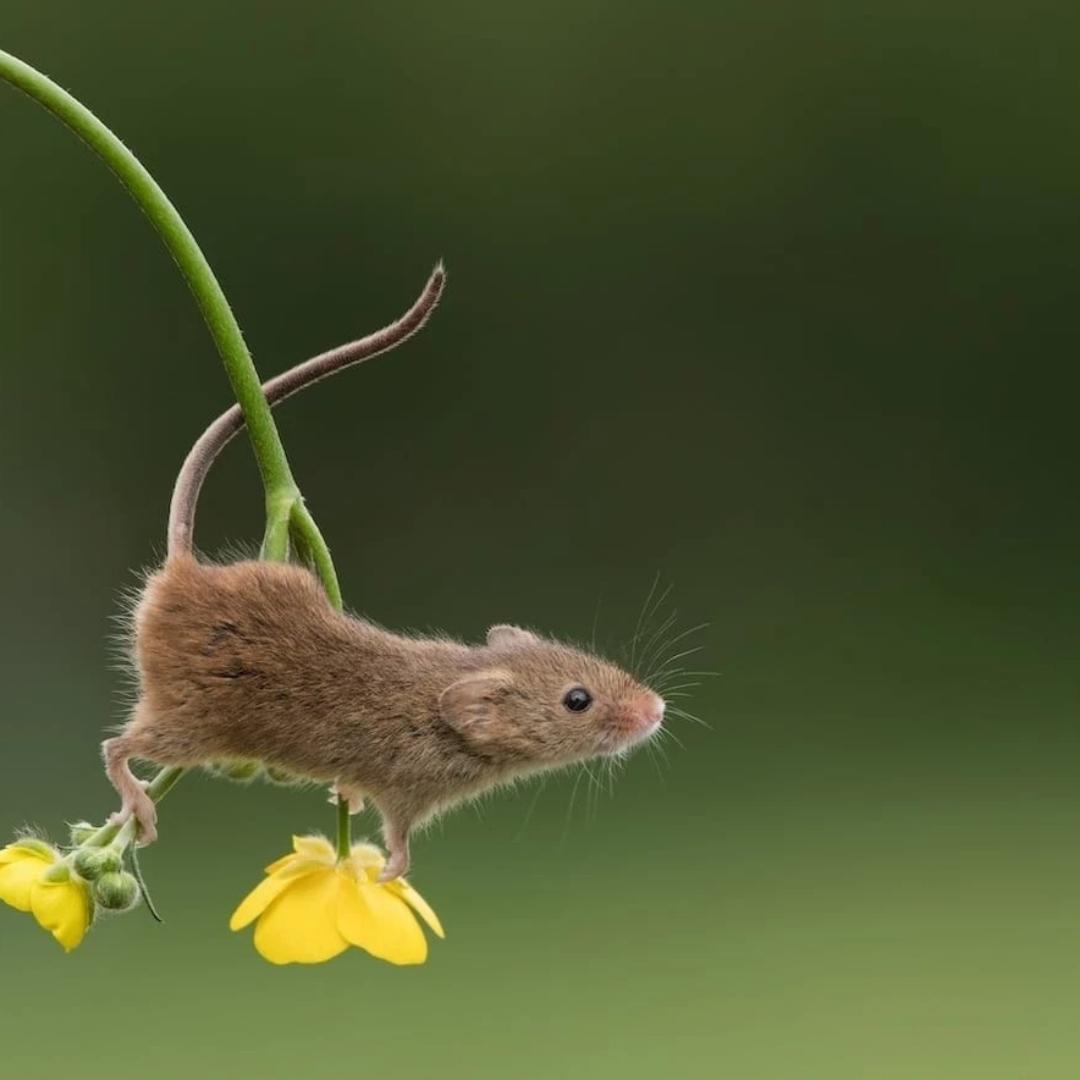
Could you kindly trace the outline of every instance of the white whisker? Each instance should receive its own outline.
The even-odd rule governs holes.
[[[681,632],[666,642],[658,651],[654,657],[653,662],[654,667],[658,666],[659,673],[663,671],[668,664],[660,662],[664,652],[680,641],[692,634],[707,628],[710,624],[706,622],[691,627]]]
[[[642,630],[646,612],[658,585],[660,580],[660,571],[657,571],[649,591],[643,604],[636,623],[633,637],[631,641],[631,650],[630,669],[634,670],[635,665],[636,649],[640,634]]]
[[[678,609],[674,609],[653,632],[647,641],[638,664],[638,669],[647,670],[651,665],[650,657],[658,639],[662,641],[663,635],[670,629],[677,619]],[[661,650],[666,646],[661,645]]]
[[[547,784],[549,777],[548,775],[544,775],[533,796],[527,809],[526,815],[514,837],[514,843],[518,843],[524,834],[538,803],[539,799]]]
[[[567,839],[577,792],[583,773],[579,770],[575,778],[564,823],[563,831],[560,841],[560,848],[564,846]]]

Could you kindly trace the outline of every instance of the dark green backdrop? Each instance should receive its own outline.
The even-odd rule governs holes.
[[[450,931],[423,970],[392,970],[355,953],[315,969],[274,970],[225,925],[230,910],[297,829],[332,826],[322,796],[188,779],[162,810],[162,840],[143,860],[168,925],[137,914],[102,925],[68,958],[23,916],[0,909],[0,1074],[24,1077],[348,1076],[1070,1080],[1080,1074],[1080,742],[1076,648],[1080,631],[1076,435],[1080,222],[1079,24],[1072,4],[578,0],[536,3],[95,4],[6,0],[0,44],[45,69],[117,128],[186,214],[229,294],[264,374],[396,316],[440,255],[452,274],[445,303],[421,341],[284,407],[279,416],[296,471],[335,551],[349,603],[394,627],[437,627],[475,639],[491,621],[520,620],[562,635],[588,636],[599,600],[599,641],[623,644],[655,573],[672,582],[682,625],[708,620],[699,666],[722,672],[693,698],[711,730],[673,720],[667,765],[636,756],[611,795],[571,798],[574,778],[507,794],[450,817],[416,843],[414,876]],[[2,512],[0,823],[46,825],[112,808],[96,755],[103,728],[124,716],[107,640],[119,590],[160,552],[169,485],[187,446],[229,392],[192,302],[155,237],[105,169],[38,107],[0,87],[0,465]],[[236,444],[208,484],[198,538],[206,549],[259,535],[261,498],[247,445]]]

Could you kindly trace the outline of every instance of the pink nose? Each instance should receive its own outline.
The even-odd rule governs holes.
[[[663,720],[665,708],[665,702],[660,696],[651,691],[647,691],[638,698],[636,703],[643,727],[651,730],[660,726]]]

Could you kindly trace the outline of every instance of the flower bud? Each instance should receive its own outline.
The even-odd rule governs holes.
[[[78,822],[69,824],[70,839],[72,847],[81,847],[98,829],[99,827],[85,821]]]
[[[121,869],[122,860],[119,853],[114,848],[82,848],[74,855],[73,864],[76,874],[89,881],[95,881],[107,873],[114,873]]]
[[[279,768],[269,765],[264,767],[265,778],[271,783],[280,786],[284,786],[291,787],[299,785],[303,782],[302,778]]]
[[[218,761],[211,766],[211,770],[220,777],[237,782],[248,782],[258,776],[262,767],[260,762],[252,760]]]
[[[135,877],[126,871],[114,872],[103,873],[94,884],[94,897],[104,909],[115,912],[127,911],[137,902],[139,895],[139,887]]]
[[[44,856],[51,861],[55,860],[58,856],[56,851],[49,843],[32,835],[23,835],[18,837],[11,846],[25,849],[36,852]]]

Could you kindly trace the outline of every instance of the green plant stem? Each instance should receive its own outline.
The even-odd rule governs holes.
[[[185,769],[179,767],[163,768],[147,786],[146,793],[156,803],[160,803],[184,774]],[[101,827],[84,842],[83,846],[103,847],[115,840],[123,829],[128,840],[134,839],[136,823],[132,819],[122,825],[109,823]]]
[[[216,278],[190,230],[156,181],[128,148],[94,114],[62,88],[28,64],[0,50],[0,76],[46,108],[81,138],[111,169],[158,232],[191,289],[221,357],[234,392],[241,406],[268,498],[298,494],[282,444],[237,321]]]
[[[329,550],[315,522],[303,502],[253,362],[236,319],[218,281],[187,225],[153,177],[118,137],[87,108],[48,77],[7,52],[0,50],[0,76],[52,113],[89,146],[107,164],[154,226],[187,282],[222,359],[234,393],[241,407],[264,487],[267,519],[262,556],[283,561],[289,557],[289,531],[296,529],[333,604],[341,609],[341,594]],[[164,797],[185,770],[167,767],[157,774],[147,790],[156,801]],[[89,841],[99,845],[109,843],[120,829],[106,824]]]
[[[339,860],[347,859],[351,853],[351,818],[348,800],[344,795],[339,795],[337,807],[337,852]]]
[[[294,541],[320,579],[332,605],[339,611],[343,609],[343,600],[334,565],[327,545],[310,512],[300,496],[292,506],[290,516],[290,533]]]

